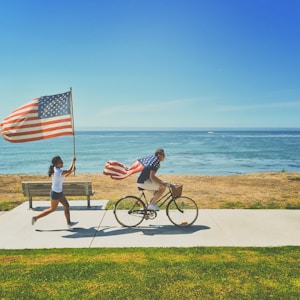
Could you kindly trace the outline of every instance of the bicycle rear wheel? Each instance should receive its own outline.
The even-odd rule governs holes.
[[[145,217],[145,213],[146,209],[145,205],[141,199],[137,197],[133,196],[126,196],[117,201],[114,207],[114,213],[115,217],[119,224],[125,227],[134,227],[138,225],[143,221]]]
[[[198,214],[198,209],[197,205],[194,200],[190,199],[192,198],[182,196],[170,201],[167,206],[166,211],[166,213],[170,221],[175,225],[181,227],[186,227],[191,225],[197,220]]]

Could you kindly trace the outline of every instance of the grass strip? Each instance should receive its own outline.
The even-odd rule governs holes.
[[[300,247],[203,247],[192,248],[112,248],[64,249],[4,250],[0,250],[0,299],[149,299],[278,299],[300,299]]]

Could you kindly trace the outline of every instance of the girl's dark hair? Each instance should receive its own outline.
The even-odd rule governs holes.
[[[52,162],[52,163],[49,168],[48,173],[49,177],[51,177],[54,172],[54,166],[61,161],[61,157],[59,156],[55,156],[57,157],[53,157]]]

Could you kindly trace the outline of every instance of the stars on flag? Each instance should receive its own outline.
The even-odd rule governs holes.
[[[38,115],[40,119],[46,118],[50,118],[59,116],[68,115],[70,114],[70,103],[69,99],[70,95],[70,92],[69,92],[61,94],[48,96],[46,96],[40,97],[38,101]]]

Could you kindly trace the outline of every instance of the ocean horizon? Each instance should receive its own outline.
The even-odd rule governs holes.
[[[75,151],[77,159],[76,166],[76,173],[97,173],[102,174],[106,161],[115,160],[129,166],[135,159],[152,154],[158,148],[164,148],[166,153],[166,160],[162,163],[158,174],[187,174],[210,175],[226,175],[265,172],[300,172],[300,129],[295,128],[287,129],[283,128],[273,129],[260,128],[252,129],[220,129],[216,128],[194,129],[181,129],[131,130],[127,128],[122,130],[77,130],[75,136]],[[57,138],[26,143],[10,143],[0,138],[0,174],[46,174],[52,158],[58,154],[64,159],[64,168],[68,168],[74,152],[73,141],[73,136],[66,136]]]

